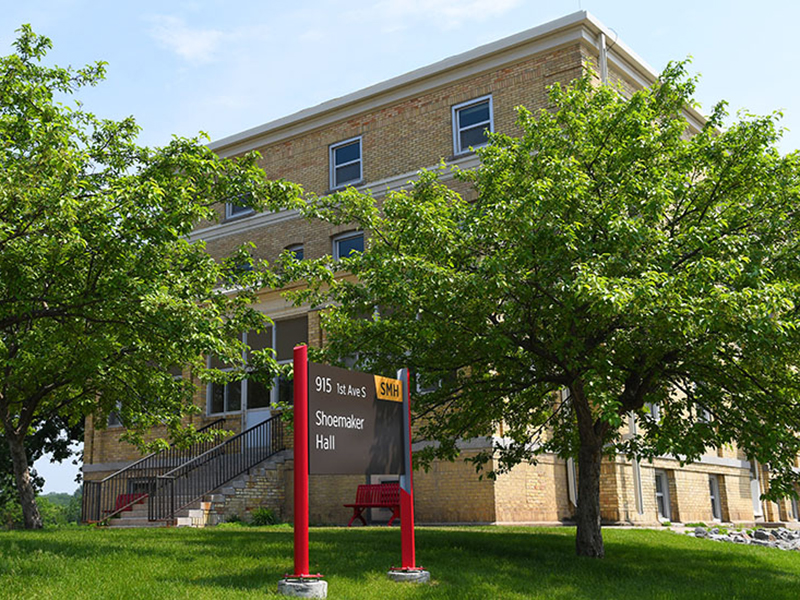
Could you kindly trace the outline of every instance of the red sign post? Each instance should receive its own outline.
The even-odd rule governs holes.
[[[293,349],[294,369],[294,508],[294,578],[311,578],[309,571],[309,525],[308,448],[308,407],[307,346],[298,346]]]
[[[405,451],[404,455],[405,463],[404,474],[400,476],[401,549],[402,555],[402,565],[400,569],[392,569],[388,575],[393,579],[399,581],[406,581],[427,582],[430,578],[429,572],[415,565],[415,534],[414,511],[412,455],[412,441],[410,417],[410,378],[408,369],[403,369],[398,372],[398,378],[403,382],[404,390],[403,431],[405,439]]]
[[[367,464],[383,469],[390,468],[396,473],[400,473],[400,501],[402,552],[402,568],[389,571],[390,578],[400,581],[429,581],[429,574],[415,565],[413,486],[411,458],[410,400],[408,371],[404,369],[397,376],[402,382],[402,426],[397,439],[393,423],[400,418],[390,405],[400,407],[400,382],[382,377],[347,371],[313,364],[317,384],[315,403],[320,393],[334,400],[338,397],[342,406],[346,405],[346,396],[351,396],[362,402],[383,403],[371,412],[348,415],[327,414],[323,409],[316,410],[317,426],[331,426],[339,429],[368,430],[388,448],[395,447],[394,440],[402,447],[402,460],[392,458],[392,452],[381,452]],[[321,574],[309,574],[309,366],[306,345],[294,347],[294,572],[279,583],[279,594],[296,595],[301,585],[306,597],[327,597],[327,583],[319,579]],[[346,437],[344,432],[333,435],[317,434],[315,452],[333,452],[336,448],[335,435]],[[332,473],[348,472],[353,466],[346,468],[331,465],[318,459],[316,471]],[[357,378],[346,384],[335,379],[337,375]],[[365,376],[364,385],[353,385],[352,381],[359,383]]]

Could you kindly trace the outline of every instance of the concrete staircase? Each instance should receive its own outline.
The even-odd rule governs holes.
[[[152,521],[148,521],[148,508],[146,499],[131,506],[131,510],[122,512],[108,520],[106,527],[113,528],[142,528],[146,527],[151,528],[168,526],[166,522]]]
[[[246,520],[250,509],[262,506],[272,508],[279,517],[283,508],[284,491],[283,470],[287,461],[293,460],[293,450],[284,450],[270,457],[246,473],[242,474],[203,498],[208,502],[210,513],[206,525],[215,525],[225,521],[233,515]]]
[[[132,506],[130,511],[125,511],[109,519],[106,526],[110,528],[155,528],[171,526],[203,526],[211,504],[207,502],[196,502],[196,507],[191,506],[179,511],[173,522],[165,521],[148,521],[148,507],[146,499]]]
[[[292,459],[292,450],[285,450],[274,455],[242,474],[179,511],[173,521],[148,521],[148,507],[146,498],[131,506],[131,511],[124,511],[108,520],[106,526],[110,528],[161,527],[173,526],[180,527],[204,527],[226,521],[233,513],[242,518],[247,518],[244,514],[252,507],[270,504],[280,508],[283,494],[283,487],[280,483],[282,469],[285,462]]]

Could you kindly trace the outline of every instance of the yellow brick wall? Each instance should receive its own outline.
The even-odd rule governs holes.
[[[461,459],[476,455],[476,451],[464,451],[460,459],[453,462],[435,461],[428,472],[420,471],[414,473],[415,516],[418,523],[448,523],[469,522],[492,523],[497,520],[496,513],[494,482],[485,477],[480,479],[473,465]]]
[[[568,82],[581,72],[581,51],[578,44],[536,56],[511,66],[472,77],[390,106],[384,107],[272,145],[259,148],[261,164],[269,178],[285,178],[303,185],[308,191],[323,194],[329,191],[329,146],[343,140],[361,136],[364,186],[389,178],[414,173],[422,167],[436,167],[441,160],[453,158],[452,106],[486,95],[492,94],[495,131],[511,134],[520,134],[515,122],[517,106],[523,105],[535,111],[547,106],[546,87],[557,81]],[[272,259],[288,245],[304,243],[306,258],[317,258],[331,252],[331,237],[348,229],[294,219],[280,224],[208,241],[207,248],[214,257],[226,256],[243,243],[252,241],[257,245],[257,257]],[[219,207],[220,220],[225,215]]]
[[[618,457],[614,460],[605,460],[602,466],[601,495],[601,514],[604,521],[646,525],[655,525],[659,523],[655,494],[655,469],[666,471],[667,475],[672,522],[708,522],[713,520],[709,489],[709,475],[715,474],[719,480],[722,520],[751,524],[754,520],[750,490],[750,479],[749,470],[740,468],[699,463],[682,466],[677,461],[669,459],[656,459],[651,463],[643,461],[640,465],[643,507],[643,514],[638,514],[632,463],[623,457]]]
[[[584,65],[596,65],[598,59],[585,45],[573,44],[500,68],[432,89],[425,93],[258,149],[262,155],[261,164],[269,178],[287,178],[320,195],[329,191],[329,145],[360,135],[362,139],[363,176],[365,187],[385,179],[413,173],[422,167],[434,167],[443,159],[453,159],[452,106],[491,93],[495,131],[518,135],[515,106],[523,105],[534,111],[549,107],[545,89],[554,82],[566,83],[578,76]],[[470,464],[435,462],[429,472],[415,473],[416,513],[419,522],[528,522],[559,521],[571,517],[574,510],[568,499],[565,462],[545,455],[536,466],[519,465],[494,481],[479,478]],[[659,461],[641,467],[644,504],[644,515],[637,513],[630,462],[619,458],[602,464],[601,513],[606,521],[648,524],[657,523],[653,468],[664,468],[669,475],[673,520],[709,522],[708,473],[719,474],[724,517],[737,521],[753,520],[747,471],[740,469],[695,464],[682,468],[674,461]],[[255,256],[271,260],[289,245],[303,243],[306,258],[316,258],[331,252],[332,237],[351,228],[294,219],[211,240],[206,245],[212,255],[221,259],[246,241],[256,243]],[[341,505],[354,499],[356,486],[365,480],[359,476],[315,476],[311,478],[311,522],[345,524],[351,512]],[[89,417],[85,435],[85,461],[89,464],[131,461],[141,456],[133,446],[119,442],[120,429],[95,429]],[[287,305],[277,292],[263,291],[258,308],[276,319],[298,315],[297,310]],[[274,475],[284,481],[283,516],[291,519],[293,470],[290,461]],[[324,342],[318,312],[309,312],[308,342],[316,347]],[[609,79],[631,94],[636,85],[612,68]],[[767,517],[776,519],[789,513],[786,504],[767,503]],[[719,457],[745,459],[739,449],[726,447],[715,451]],[[238,432],[242,425],[241,415],[228,415],[227,428]],[[457,191],[471,198],[475,193],[464,183],[450,182]],[[199,428],[218,417],[193,416],[189,419]],[[197,395],[197,405],[206,408],[205,385]],[[109,473],[91,472],[86,479],[98,479]],[[224,210],[218,206],[220,221],[224,222]],[[248,216],[235,220],[245,225]]]
[[[496,521],[502,523],[523,522],[546,523],[561,522],[574,516],[574,508],[569,502],[567,484],[566,462],[551,455],[544,455],[538,458],[537,464],[522,463],[514,467],[507,473],[498,476],[495,486]]]
[[[580,73],[582,58],[579,44],[570,46],[539,55],[501,69],[485,73],[436,89],[412,99],[378,109],[266,147],[258,148],[263,157],[261,163],[270,178],[283,177],[302,184],[310,191],[320,193],[328,192],[329,162],[329,145],[346,139],[362,135],[363,174],[366,186],[383,179],[416,171],[422,167],[435,167],[442,158],[450,158],[453,154],[451,106],[492,93],[495,131],[517,134],[515,107],[523,104],[534,110],[546,106],[546,86],[556,81],[568,82]],[[309,222],[296,218],[275,224],[209,241],[206,248],[214,257],[223,258],[244,242],[254,242],[257,248],[255,255],[260,258],[274,259],[287,246],[302,242],[307,259],[331,253],[332,237],[352,228],[345,226],[332,227],[320,222]],[[90,418],[86,428],[86,463],[133,461],[141,456],[133,446],[119,442],[120,429],[95,429]],[[274,318],[282,314],[296,314],[277,293],[268,291],[262,294],[259,308]],[[318,314],[314,313],[309,319],[309,343],[315,345],[322,342]],[[241,417],[227,415],[226,427],[237,432],[241,430]],[[200,387],[196,404],[206,409],[205,385]],[[460,193],[473,194],[466,184],[453,181],[453,185]],[[215,419],[195,416],[194,421],[199,428]],[[219,206],[220,218],[224,217],[224,210]]]

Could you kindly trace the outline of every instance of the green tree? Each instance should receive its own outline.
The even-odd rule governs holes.
[[[45,66],[43,60],[52,43],[23,25],[12,54],[0,59],[0,427],[9,451],[26,529],[41,527],[41,517],[35,503],[26,445],[39,428],[57,418],[71,427],[92,413],[101,424],[111,411],[119,412],[130,440],[141,443],[143,431],[162,424],[176,437],[181,431],[181,415],[193,410],[193,378],[175,379],[169,369],[190,366],[201,380],[243,377],[245,368],[237,332],[265,327],[267,319],[249,306],[254,296],[248,290],[257,270],[245,248],[219,264],[209,257],[201,243],[191,243],[186,237],[198,222],[215,218],[211,205],[230,199],[260,209],[270,205],[270,198],[283,200],[297,188],[281,182],[266,182],[252,155],[236,161],[219,159],[197,139],[175,139],[162,149],[137,146],[138,128],[132,117],[118,122],[99,119],[78,104],[62,105],[80,88],[97,84],[105,75],[102,62],[79,69]],[[271,354],[262,351],[250,365],[267,381],[276,367]],[[214,352],[236,368],[228,374],[204,368],[203,355]]]
[[[78,487],[65,507],[65,516],[68,523],[80,523],[81,518],[82,498],[82,488]]]
[[[50,454],[54,462],[62,462],[73,456],[72,443],[83,439],[84,424],[82,420],[71,423],[64,420],[59,414],[44,421],[36,420],[31,424],[25,445],[26,457],[28,465],[32,465],[45,454]],[[14,474],[13,461],[7,444],[0,444],[0,506],[10,505],[19,506],[19,498]],[[29,475],[35,494],[40,491],[45,481],[31,467]]]
[[[800,282],[797,156],[778,153],[776,117],[745,116],[723,130],[724,104],[717,105],[701,131],[691,132],[684,113],[695,89],[682,64],[673,64],[652,87],[629,94],[593,82],[591,75],[549,90],[550,108],[534,114],[519,108],[520,137],[493,134],[489,145],[479,150],[481,167],[455,176],[474,185],[475,199],[466,200],[440,182],[436,173],[424,172],[410,190],[388,194],[379,209],[371,197],[350,190],[314,200],[306,210],[307,216],[335,223],[353,223],[371,233],[367,250],[340,263],[285,260],[286,278],[306,278],[313,284],[295,300],[331,307],[324,314],[328,359],[357,354],[359,366],[383,372],[407,364],[423,384],[437,389],[412,399],[420,438],[439,442],[420,457],[456,458],[458,439],[492,436],[503,426],[504,441],[474,460],[483,466],[494,456],[501,471],[544,451],[577,458],[579,467],[576,550],[579,555],[603,557],[599,496],[601,459],[618,451],[645,458],[670,453],[685,461],[697,460],[707,447],[735,443],[751,458],[770,465],[770,494],[787,495],[797,477],[791,468],[800,447],[800,383],[798,376]],[[620,431],[631,413],[639,419],[642,436],[624,439]],[[661,405],[658,421],[647,408],[649,403]],[[342,268],[356,277],[335,277]]]

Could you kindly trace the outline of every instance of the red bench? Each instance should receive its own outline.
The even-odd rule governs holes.
[[[119,494],[116,498],[114,512],[125,511],[132,511],[132,505],[138,503],[142,503],[149,494],[143,493],[131,493],[127,494]]]
[[[363,516],[363,511],[368,508],[385,508],[393,510],[392,515],[387,525],[390,526],[396,518],[400,517],[400,496],[399,483],[370,484],[366,484],[358,485],[355,503],[343,505],[346,507],[353,508],[353,514],[347,526],[350,527],[355,519],[359,518],[365,526],[367,524]]]

